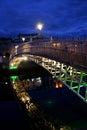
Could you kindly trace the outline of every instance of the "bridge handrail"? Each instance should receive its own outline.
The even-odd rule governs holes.
[[[82,50],[76,47],[78,46],[74,47],[70,46],[69,48],[65,46],[65,47],[61,45],[62,46],[54,46],[54,44],[49,43],[48,45],[47,42],[44,42],[44,44],[38,46],[38,45],[22,44],[20,45],[16,48],[15,48],[10,57],[10,59],[11,59],[16,56],[18,55],[27,54],[37,55],[47,57],[51,59],[63,62],[67,64],[68,64],[81,67],[82,68],[86,68],[87,64],[87,54],[82,51],[80,51]]]

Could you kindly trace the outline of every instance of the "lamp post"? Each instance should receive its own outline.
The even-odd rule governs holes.
[[[22,41],[24,42],[25,41],[25,37],[22,37]]]
[[[42,23],[38,23],[37,26],[38,31],[39,29],[39,36],[41,33],[42,28],[43,30],[43,24]]]

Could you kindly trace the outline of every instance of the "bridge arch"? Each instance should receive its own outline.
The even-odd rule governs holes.
[[[87,71],[86,67],[87,61],[87,56],[86,54],[81,52],[81,50],[74,48],[70,47],[69,50],[64,49],[64,47],[62,46],[53,46],[54,44],[55,43],[45,42],[37,46],[37,42],[35,45],[28,44],[30,43],[25,43],[17,46],[12,53],[10,57],[9,64],[10,65],[12,64],[19,65],[21,61],[25,59],[24,57],[26,56],[28,58],[32,61],[38,64],[49,71],[52,75],[60,80],[70,89],[74,92],[82,99],[87,102]],[[85,90],[85,92],[83,96],[82,94],[81,96],[80,91],[83,86]]]

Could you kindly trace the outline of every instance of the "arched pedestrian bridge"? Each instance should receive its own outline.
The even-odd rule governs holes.
[[[61,81],[70,89],[74,92],[82,99],[86,102],[87,102],[87,45],[85,44],[79,44],[78,42],[68,41],[60,41],[54,40],[50,39],[52,40],[41,40],[31,41],[16,45],[12,50],[12,52],[10,56],[9,67],[11,69],[17,68],[20,63],[24,60],[30,60],[40,65],[52,74],[54,78],[55,78]],[[82,96],[81,92],[82,88],[84,90],[84,94]]]

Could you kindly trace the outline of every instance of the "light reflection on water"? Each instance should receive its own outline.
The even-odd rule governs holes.
[[[73,123],[73,126],[75,121],[75,123],[82,120],[82,123],[84,119],[85,120],[84,123],[86,120],[87,111],[83,116],[83,112],[82,111],[86,110],[87,106],[87,105],[82,102],[81,99],[80,99],[73,93],[64,86],[61,88],[59,88],[57,89],[51,86],[47,87],[49,86],[42,87],[40,89],[40,85],[39,88],[38,90],[38,85],[35,86],[30,88],[32,89],[26,89],[26,87],[24,88],[27,93],[31,96],[36,103],[40,105],[43,109],[55,116],[58,117],[59,120],[63,120],[62,121],[72,125]],[[30,110],[29,107],[30,109],[29,104],[29,102],[27,102],[26,106],[27,107],[25,108]],[[33,80],[31,79],[32,83],[34,80],[33,78]],[[29,79],[26,81],[30,81]],[[25,78],[24,80],[26,80]],[[42,83],[41,85],[42,86]],[[78,110],[80,111],[77,111]]]
[[[51,123],[50,121],[50,115],[45,113],[44,112],[40,107],[39,104],[38,106],[34,100],[32,100],[31,96],[27,95],[29,94],[23,86],[23,84],[19,79],[18,82],[16,78],[12,83],[14,84],[12,85],[14,90],[15,90],[17,96],[20,102],[21,104],[22,102],[22,104],[26,110],[30,117],[34,119],[35,117],[35,120],[38,120],[36,121],[38,125],[42,125],[37,127],[41,127],[42,126],[47,127],[53,130],[56,130],[56,127],[60,128],[59,127],[61,126],[59,125],[63,123],[62,122],[58,120],[57,122],[57,119],[51,116],[52,119],[53,118],[52,120],[51,118],[52,121]],[[55,123],[54,122],[56,121],[58,126],[54,127],[56,126],[54,126]]]

